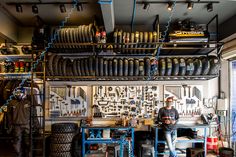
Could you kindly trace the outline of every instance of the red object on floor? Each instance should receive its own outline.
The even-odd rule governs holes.
[[[213,151],[218,152],[218,137],[207,137],[207,151],[211,150],[215,150]]]

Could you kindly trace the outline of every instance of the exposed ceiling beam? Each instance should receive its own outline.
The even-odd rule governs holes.
[[[114,5],[112,1],[113,0],[107,1],[109,0],[100,0],[98,3],[100,4],[102,12],[105,28],[106,32],[109,33],[113,32],[115,27],[115,23],[114,10]]]

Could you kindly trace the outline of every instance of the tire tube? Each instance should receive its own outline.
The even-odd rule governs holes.
[[[194,74],[193,75],[197,76],[201,75],[202,71],[202,64],[201,59],[196,58],[195,60],[194,58]]]
[[[187,65],[186,72],[187,77],[188,76],[192,76],[194,72],[195,69],[194,68],[193,59],[189,58],[188,60],[187,58],[186,65]]]
[[[103,64],[104,71],[103,69],[104,75],[104,76],[108,76],[108,60],[106,59],[105,58],[103,63],[104,65]]]
[[[154,57],[153,56],[150,60],[151,67],[150,74],[153,76],[158,76],[159,75],[158,64],[158,60]]]
[[[186,63],[184,58],[180,58],[179,61],[179,67],[180,65],[179,70],[179,75],[181,76],[185,76],[186,74]]]
[[[62,73],[63,71],[63,76],[66,76],[67,74],[67,63],[68,59],[64,59],[63,61],[63,65],[62,66],[63,70]]]
[[[160,73],[159,71],[160,76],[165,76],[166,70],[166,62],[164,58],[162,58],[161,60],[160,58],[160,63],[158,64],[160,64],[159,69]]]
[[[109,66],[108,65],[109,72],[109,76],[113,76],[113,60],[111,58],[108,62]]]
[[[53,64],[56,65],[58,65],[59,61],[61,57],[62,56],[57,55],[53,60]],[[54,66],[54,72],[55,76],[59,76],[59,73],[58,66]]]
[[[134,59],[134,76],[139,76],[139,60],[138,59]]]
[[[83,57],[81,60],[80,58],[80,66],[81,72],[81,76],[85,76],[85,71],[84,66],[85,62]]]
[[[88,58],[86,58],[84,59],[85,63],[84,65],[85,69],[85,75],[88,76],[90,75],[89,71],[89,67]]]
[[[54,58],[58,55],[52,54],[49,58],[48,64],[50,72],[50,73],[53,77],[55,75],[54,72],[54,62],[53,64]]]
[[[103,58],[99,58],[99,76],[104,76],[104,73],[103,68],[104,70],[103,63]]]
[[[62,71],[63,67],[62,69],[63,65],[62,67],[63,63],[63,60],[65,59],[61,58],[60,59],[58,63],[58,74],[59,76],[63,76],[63,69]]]
[[[129,59],[125,58],[123,60],[123,70],[124,76],[128,76],[128,71],[129,73],[128,69],[129,65],[128,60]]]
[[[77,64],[77,68],[78,76],[82,76],[81,69],[80,59],[78,59],[77,62],[76,66]]]
[[[95,65],[96,69],[95,72],[95,76],[99,76],[99,58],[97,56],[95,59]]]
[[[74,59],[73,62],[73,76],[79,76],[77,69],[77,59]]]
[[[129,59],[128,63],[129,61],[129,65],[128,68],[129,66],[128,71],[129,71],[128,74],[129,76],[133,76],[134,74],[134,60],[133,59]]]
[[[172,74],[173,76],[177,76],[179,73],[180,66],[179,61],[177,58],[173,58],[172,61],[173,61],[172,66],[173,64]]]
[[[94,76],[95,74],[94,61],[94,59],[91,55],[89,58],[89,72],[90,76]]]
[[[118,76],[118,61],[115,57],[113,60],[113,67],[112,65],[113,69],[113,74],[114,76]]]
[[[202,75],[208,75],[208,74],[210,70],[210,63],[208,59],[209,58],[204,57],[202,59],[201,57],[202,65]]]
[[[166,71],[165,76],[171,76],[172,72],[172,65],[173,67],[172,63],[172,59],[167,57],[166,60]]]
[[[118,72],[119,70],[118,74],[119,76],[123,76],[123,60],[121,59],[119,59],[118,64]]]
[[[144,69],[145,76],[150,76],[150,71],[151,67],[150,60],[147,56],[145,59],[144,57],[144,67],[145,71]]]
[[[209,75],[218,75],[219,73],[220,67],[220,63],[219,59],[215,56],[209,56],[208,59],[209,57],[210,67]]]
[[[145,69],[144,65],[145,67],[144,61],[145,60],[141,59],[139,61],[139,76],[144,76],[145,74],[145,70],[144,67]]]

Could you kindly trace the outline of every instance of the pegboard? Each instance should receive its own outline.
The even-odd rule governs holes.
[[[82,117],[87,116],[87,86],[50,86],[49,91],[49,116],[50,118],[67,117]]]
[[[159,86],[93,86],[93,104],[92,108],[93,112],[93,117],[96,118],[118,118],[125,117],[148,118],[152,118],[156,111],[160,105],[160,101]]]
[[[178,111],[180,116],[184,117],[193,116],[200,116],[204,107],[203,104],[203,86],[201,85],[165,85],[164,88],[164,100],[169,97],[173,97],[174,101],[174,106]]]

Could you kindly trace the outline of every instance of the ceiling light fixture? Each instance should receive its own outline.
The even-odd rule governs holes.
[[[16,12],[22,13],[23,11],[23,9],[21,5],[20,4],[16,4]]]
[[[83,8],[82,3],[78,3],[76,7],[77,7],[77,11],[83,11]]]
[[[190,1],[189,3],[188,1],[188,6],[186,7],[190,10],[194,8],[193,7],[194,3]]]
[[[166,8],[170,11],[172,11],[173,7],[173,3],[172,2],[168,2],[168,7]]]
[[[60,8],[61,13],[65,13],[66,12],[66,8],[64,4],[62,4],[61,3]]]
[[[149,6],[150,4],[147,2],[145,2],[143,8],[145,11]]]
[[[32,11],[34,14],[38,14],[38,7],[35,5],[32,6]]]
[[[212,12],[213,10],[213,3],[208,3],[207,6],[207,10],[208,12]]]

